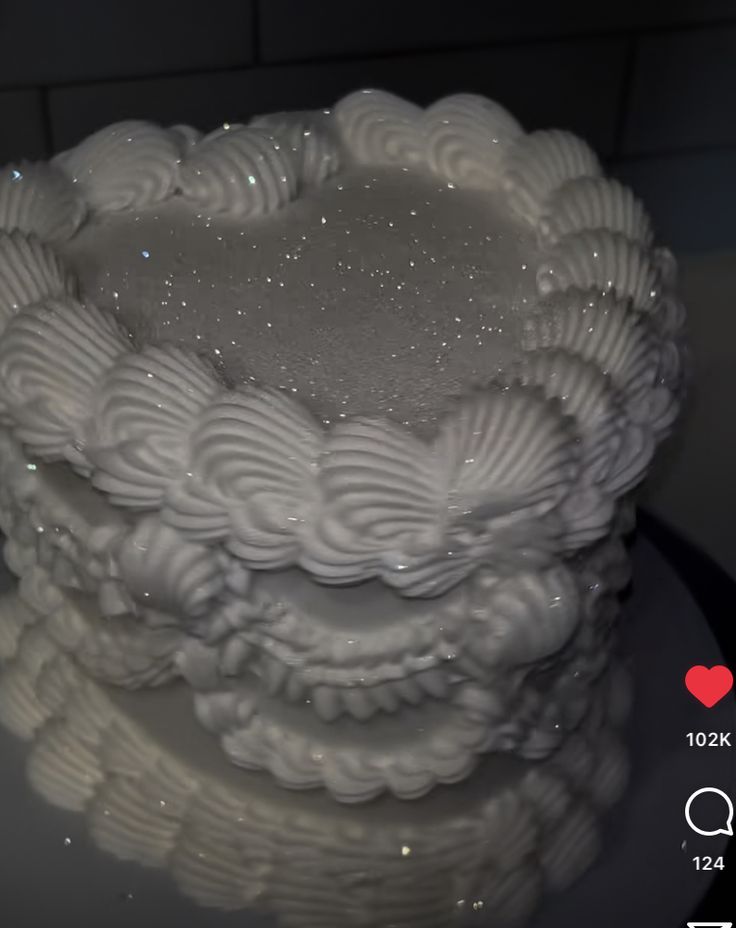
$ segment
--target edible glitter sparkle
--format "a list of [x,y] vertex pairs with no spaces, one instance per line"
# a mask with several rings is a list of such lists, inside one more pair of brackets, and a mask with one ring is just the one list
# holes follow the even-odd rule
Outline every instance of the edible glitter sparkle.
[[93,220],[64,250],[81,275],[84,293],[100,305],[113,309],[139,340],[177,343],[203,353],[234,382],[265,383],[285,389],[327,423],[354,414],[383,414],[418,428],[432,425],[462,390],[486,382],[509,360],[518,343],[522,320],[534,297],[535,246],[531,234],[510,217],[500,196],[451,188],[424,174],[386,168],[355,169],[306,193],[274,215],[245,221],[219,219],[178,201],[134,214],[109,215]]

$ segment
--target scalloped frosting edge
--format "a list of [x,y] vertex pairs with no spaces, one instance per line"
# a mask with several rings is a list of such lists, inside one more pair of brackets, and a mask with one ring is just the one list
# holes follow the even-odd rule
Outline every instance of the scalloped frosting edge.
[[[530,913],[543,889],[560,891],[589,867],[598,849],[597,816],[620,798],[627,778],[627,763],[615,731],[621,720],[619,710],[621,681],[614,678],[598,699],[597,724],[576,736],[575,744],[544,763],[532,763],[519,782],[450,815],[442,828],[434,819],[427,826],[356,818],[348,811],[335,821],[278,797],[275,801],[252,796],[247,786],[237,787],[198,770],[152,739],[146,730],[73,666],[13,595],[2,599],[3,675],[0,684],[0,720],[12,733],[31,741],[28,775],[33,788],[55,806],[85,814],[94,843],[113,855],[169,869],[181,890],[202,905],[239,909],[261,898],[264,853],[275,861],[282,858],[297,821],[302,839],[293,867],[270,867],[268,899],[290,927],[311,924],[346,925],[345,894],[335,904],[334,883],[310,887],[308,905],[300,882],[291,883],[305,842],[339,864],[347,851],[359,868],[377,869],[387,878],[394,870],[396,856],[409,857],[412,879],[393,886],[390,900],[383,900],[386,918],[403,911],[416,887],[452,865],[462,883],[447,884],[447,898],[435,898],[429,924],[459,897],[484,900],[484,911],[498,917]],[[461,836],[459,843],[437,841],[437,834]],[[237,840],[245,827],[252,841]]]
[[[223,564],[209,547],[193,546],[194,561],[167,527],[149,517],[130,525],[112,508],[103,528],[89,525],[77,513],[67,485],[49,486],[45,470],[30,463],[14,439],[0,435],[0,525],[7,537],[5,553],[9,566],[20,576],[22,597],[48,619],[48,632],[96,678],[127,687],[158,685],[181,672],[223,721],[223,698],[237,716],[239,703],[225,695],[228,678],[255,675],[268,692],[293,704],[308,703],[324,723],[343,713],[359,720],[427,702],[450,699],[464,679],[499,695],[525,690],[525,666],[556,653],[561,674],[582,685],[575,694],[564,681],[558,697],[548,692],[545,711],[576,725],[585,690],[606,665],[605,642],[590,634],[615,604],[615,595],[622,584],[619,564],[627,562],[620,545],[609,542],[569,566],[497,580],[491,572],[483,572],[448,595],[417,604],[413,616],[403,616],[377,634],[356,633],[352,641],[338,640],[327,621],[298,607],[298,592],[291,605],[274,601],[265,574],[250,579],[236,563]],[[499,704],[493,712],[505,751],[538,741],[540,732],[512,732],[511,720],[519,711]],[[138,582],[154,577],[168,577],[154,596],[143,596]],[[226,585],[196,586],[201,563],[216,582],[223,571]],[[149,574],[124,563],[130,552],[151,567]],[[541,711],[528,706],[520,714],[529,720]],[[375,618],[386,619],[384,602]],[[137,606],[132,595],[137,592],[144,605]]]
[[[359,131],[373,153],[394,142],[380,139],[392,119],[441,127],[442,143],[480,158],[486,123],[504,152],[493,151],[502,188],[536,204],[530,212],[545,230],[561,189],[567,225],[551,247],[541,290],[582,293],[589,304],[586,321],[600,328],[608,325],[614,296],[631,322],[631,344],[617,344],[617,352],[635,352],[644,332],[653,354],[635,396],[609,378],[609,357],[582,351],[581,357],[599,367],[619,415],[615,422],[620,445],[604,477],[589,470],[578,454],[579,443],[592,440],[581,417],[561,407],[552,382],[517,382],[463,398],[431,447],[384,420],[339,424],[327,432],[294,400],[270,390],[226,391],[195,356],[169,349],[133,349],[108,314],[49,291],[45,310],[20,305],[0,338],[0,407],[30,450],[48,460],[66,460],[117,504],[135,511],[161,509],[164,521],[190,542],[217,543],[255,570],[298,564],[326,583],[353,583],[375,575],[407,596],[435,595],[457,583],[479,563],[498,560],[513,574],[531,543],[534,563],[547,564],[557,555],[589,544],[609,531],[614,501],[644,477],[657,442],[669,431],[678,409],[681,366],[677,362],[681,314],[657,309],[663,302],[676,303],[671,255],[641,244],[649,241],[644,216],[620,188],[586,182],[599,171],[595,158],[580,140],[558,131],[524,134],[498,105],[465,95],[447,98],[425,112],[381,93]],[[518,431],[534,417],[547,437],[536,460],[528,457],[519,439],[520,472],[509,475],[496,470],[487,445],[467,439],[462,456],[441,455],[446,435],[464,435],[462,424],[471,416],[489,429]],[[195,394],[186,414],[167,425],[168,457],[160,448],[161,418],[153,419],[131,377],[116,379],[116,372],[136,359],[140,378],[168,369],[162,388],[169,402],[179,398],[183,383]],[[242,482],[251,488],[247,501],[228,488],[227,467],[217,448],[234,441],[241,447]],[[372,94],[344,98],[331,116],[343,146],[353,147],[351,121],[343,115]],[[401,500],[395,525],[401,544],[386,551],[381,522],[369,515]],[[396,450],[401,466],[392,472],[369,448],[371,437]],[[610,228],[569,230],[570,215],[605,222]],[[94,333],[98,343],[80,344],[66,317]],[[377,488],[372,496],[351,495],[350,475]],[[193,461],[170,454],[170,447],[194,448]],[[470,468],[457,463],[472,458],[476,450],[486,456]],[[51,350],[61,363],[50,371],[44,355]],[[601,280],[614,280],[612,293],[601,293]],[[31,292],[44,294],[42,270]],[[248,449],[256,437],[262,449],[256,458]],[[361,462],[355,470],[341,468],[340,460]],[[603,270],[594,264],[599,250],[606,263]],[[200,142],[195,136],[185,146],[195,152]],[[213,141],[243,127],[211,134]],[[438,504],[438,487],[452,489]],[[434,472],[425,461],[440,456]],[[424,478],[416,489],[417,470]]]

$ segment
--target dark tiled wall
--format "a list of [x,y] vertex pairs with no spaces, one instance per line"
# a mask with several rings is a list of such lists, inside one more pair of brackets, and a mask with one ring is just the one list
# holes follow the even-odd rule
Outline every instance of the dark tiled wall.
[[270,110],[327,106],[349,89],[377,85],[424,104],[445,93],[463,90],[487,94],[505,104],[530,128],[556,125],[572,129],[590,140],[617,173],[645,197],[665,239],[678,249],[697,250],[736,246],[736,223],[726,221],[736,208],[736,126],[732,102],[736,94],[736,0],[622,0],[603,4],[580,0],[513,0],[406,2],[395,0],[213,0],[189,5],[184,0],[0,0],[0,162],[19,157],[40,157],[73,144],[95,129],[118,118],[141,117],[168,123],[186,121],[205,128]]
[[565,42],[489,50],[441,51],[410,55],[277,65],[257,64],[250,68],[174,77],[56,87],[48,92],[52,139],[56,147],[66,147],[106,122],[135,115],[166,122],[188,120],[203,127],[212,126],[225,119],[233,121],[264,111],[321,107],[332,103],[344,93],[362,86],[381,86],[424,105],[444,94],[467,88],[499,99],[529,125],[565,125],[585,135],[600,150],[608,154],[614,150],[616,117],[624,78],[624,45],[620,39],[600,38],[581,44]]

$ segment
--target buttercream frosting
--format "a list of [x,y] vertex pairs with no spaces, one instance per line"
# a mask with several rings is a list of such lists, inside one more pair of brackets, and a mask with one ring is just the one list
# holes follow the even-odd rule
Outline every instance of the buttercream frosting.
[[1,629],[13,629],[13,644],[4,648],[0,695],[0,720],[31,742],[28,773],[32,786],[53,805],[85,815],[92,839],[100,848],[119,857],[169,869],[181,890],[200,904],[229,909],[264,908],[292,927],[363,925],[367,916],[395,921],[411,910],[413,925],[423,926],[482,913],[505,925],[530,916],[544,887],[562,891],[590,864],[600,846],[597,816],[621,795],[627,768],[613,727],[613,708],[622,689],[619,676],[608,680],[598,699],[607,725],[602,733],[584,724],[573,753],[561,751],[545,764],[531,762],[479,776],[462,797],[445,794],[420,804],[383,803],[364,808],[326,806],[318,795],[298,800],[270,789],[268,784],[250,774],[234,780],[227,771],[207,763],[195,730],[176,739],[168,722],[183,693],[152,708],[150,696],[121,700],[114,691],[90,682],[44,633],[42,621],[13,596],[3,599]]
[[[30,679],[10,691],[8,723],[29,733],[65,699],[68,664],[103,683],[133,689],[184,680],[198,718],[238,767],[266,771],[291,789],[325,787],[335,799],[356,803],[387,792],[408,799],[468,776],[486,753],[497,763],[563,762],[581,782],[594,774],[594,758],[580,744],[605,724],[597,696],[609,663],[619,587],[626,581],[619,538],[630,518],[631,496],[678,412],[685,365],[674,259],[654,244],[650,219],[630,190],[604,178],[594,152],[571,132],[525,130],[500,105],[473,95],[455,95],[424,109],[381,91],[354,93],[321,114],[276,114],[209,132],[130,121],[102,130],[22,179],[0,176],[0,404],[7,461],[0,508],[8,561],[21,578],[20,596],[44,622],[29,631]],[[592,854],[591,795],[540,853],[554,885],[571,878],[554,856],[579,845],[582,859]],[[104,838],[118,853],[138,845],[150,861],[172,836],[169,822],[125,827],[121,792],[117,827]],[[489,892],[499,912],[521,914],[521,886],[541,885],[542,873],[511,869]],[[495,808],[496,828],[517,821],[520,857],[540,842],[525,825],[527,810]],[[125,765],[137,736],[121,725],[120,739],[104,749]],[[89,729],[111,723],[113,709],[78,709]],[[38,783],[61,784],[65,774],[50,761],[38,765]],[[32,698],[48,667],[49,704]],[[182,773],[173,806],[186,806],[189,787]],[[620,784],[618,759],[601,793]],[[78,764],[94,767],[94,751],[79,749]],[[197,870],[185,841],[185,873]]]
[[91,135],[75,147],[56,156],[53,162],[78,186],[86,203],[93,209],[105,212],[150,206],[168,197],[175,190],[180,156],[181,135],[142,121],[128,120],[111,125]]
[[58,242],[67,240],[76,233],[86,216],[86,204],[65,174],[58,168],[50,164],[22,161],[17,164],[6,165],[0,174],[0,228],[7,232],[17,229],[26,234],[36,235],[41,241]]
[[179,184],[183,198],[211,214],[222,214],[246,219],[271,213],[285,205],[296,193],[296,176],[290,153],[277,139],[257,128],[239,127],[226,130],[217,130],[201,139],[191,150],[189,157],[185,158],[179,170]]

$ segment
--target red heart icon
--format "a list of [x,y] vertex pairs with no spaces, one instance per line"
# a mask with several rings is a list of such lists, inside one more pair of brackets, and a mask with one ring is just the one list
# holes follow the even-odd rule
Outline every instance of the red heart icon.
[[731,691],[733,684],[733,674],[726,666],[720,665],[709,668],[701,665],[697,665],[690,668],[685,677],[685,684],[689,692],[703,704],[710,709]]

